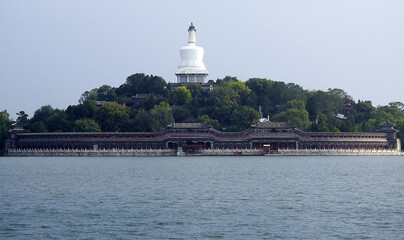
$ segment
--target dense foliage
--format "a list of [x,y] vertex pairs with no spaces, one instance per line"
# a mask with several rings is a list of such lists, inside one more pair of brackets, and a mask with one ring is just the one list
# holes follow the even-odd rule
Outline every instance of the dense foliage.
[[5,141],[8,136],[8,132],[10,128],[11,123],[11,119],[9,118],[9,114],[5,110],[0,112],[0,156],[4,148]]
[[374,131],[378,129],[380,124],[387,121],[393,122],[397,124],[396,128],[400,130],[399,137],[404,133],[404,104],[400,102],[395,102],[385,106],[374,107],[370,101],[360,101],[356,102],[343,89],[328,89],[328,91],[312,90],[306,90],[296,84],[283,82],[260,78],[252,78],[244,82],[234,77],[226,77],[212,82],[215,88],[211,91],[207,91],[197,84],[179,87],[174,91],[170,90],[172,84],[157,76],[141,74],[135,74],[128,77],[125,83],[117,88],[106,85],[84,92],[79,100],[79,104],[70,106],[65,110],[54,109],[50,106],[44,106],[37,110],[26,126],[33,132],[81,131],[158,131],[164,128],[167,124],[184,121],[190,118],[211,124],[214,128],[224,131],[240,131],[255,123],[261,118],[267,118],[271,121],[285,121],[294,124],[299,128],[306,131],[344,131],[348,132],[363,131]]

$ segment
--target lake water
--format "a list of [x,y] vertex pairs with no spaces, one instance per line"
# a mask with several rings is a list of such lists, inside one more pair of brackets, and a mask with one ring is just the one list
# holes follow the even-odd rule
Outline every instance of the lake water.
[[116,158],[76,157],[42,158],[28,157],[0,158],[0,238],[21,239],[404,239],[404,158],[399,156],[378,157],[174,157]]

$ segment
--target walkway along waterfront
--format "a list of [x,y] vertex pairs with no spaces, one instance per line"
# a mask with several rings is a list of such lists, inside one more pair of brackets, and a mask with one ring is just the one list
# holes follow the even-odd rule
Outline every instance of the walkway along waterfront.
[[97,132],[85,133],[72,132],[64,133],[30,133],[21,128],[15,128],[10,131],[10,138],[6,145],[6,155],[11,156],[170,156],[193,155],[261,155],[270,154],[293,155],[401,155],[401,144],[396,135],[397,131],[392,123],[384,123],[378,131],[373,133],[357,132],[305,132],[298,129],[294,126],[284,122],[269,122],[256,124],[241,132],[220,132],[203,123],[175,123],[160,132],[107,132],[101,133]]

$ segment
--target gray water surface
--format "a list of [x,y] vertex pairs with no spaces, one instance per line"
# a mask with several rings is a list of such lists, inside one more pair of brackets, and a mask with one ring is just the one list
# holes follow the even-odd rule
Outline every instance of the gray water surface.
[[0,158],[0,238],[21,239],[404,239],[404,157],[265,157],[175,157],[121,158],[72,157],[44,158],[26,157]]

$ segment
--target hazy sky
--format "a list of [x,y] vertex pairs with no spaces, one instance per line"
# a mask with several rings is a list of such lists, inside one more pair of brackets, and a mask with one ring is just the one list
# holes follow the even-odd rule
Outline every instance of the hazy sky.
[[210,74],[207,78],[215,80],[228,75],[244,80],[254,77],[268,78],[273,80],[296,83],[307,89],[343,88],[356,100],[371,100],[374,105],[385,105],[392,101],[404,101],[404,1],[341,0],[331,1],[318,0],[236,1],[190,1],[114,1],[53,0],[35,1],[2,0],[0,4],[0,111],[6,109],[15,120],[17,111],[24,110],[32,117],[34,111],[44,105],[50,104],[55,108],[65,109],[70,105],[77,104],[82,93],[105,84],[116,87],[124,83],[128,75],[141,72],[161,76],[168,82],[176,82],[175,72],[180,61],[179,48],[187,44],[187,30],[192,20],[196,27],[197,44],[205,49],[204,61]]

